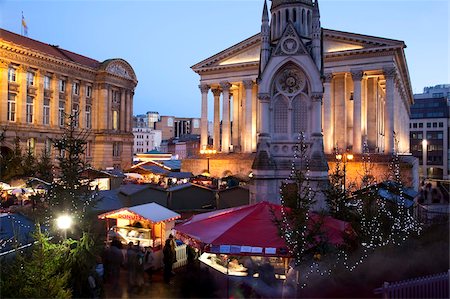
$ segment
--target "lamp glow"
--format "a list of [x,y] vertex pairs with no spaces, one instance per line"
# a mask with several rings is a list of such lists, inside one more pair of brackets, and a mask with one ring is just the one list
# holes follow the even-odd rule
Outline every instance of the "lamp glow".
[[71,227],[72,223],[72,219],[70,216],[66,215],[62,215],[58,217],[56,221],[57,221],[57,225],[59,229],[67,230],[67,229]]

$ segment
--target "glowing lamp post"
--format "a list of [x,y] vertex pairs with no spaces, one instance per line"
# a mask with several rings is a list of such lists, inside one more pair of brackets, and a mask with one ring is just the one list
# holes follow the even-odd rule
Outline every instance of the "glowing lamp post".
[[353,154],[349,153],[346,153],[342,154],[338,154],[336,155],[336,159],[343,162],[343,185],[344,199],[346,195],[346,166],[348,162],[349,161],[353,160],[354,157]]
[[423,153],[422,162],[423,162],[422,165],[423,178],[426,179],[427,177],[427,141],[425,138],[422,142],[422,155]]
[[209,162],[210,156],[215,154],[218,152],[214,149],[204,149],[200,150],[200,152],[201,155],[205,155],[207,159],[207,173],[210,174],[210,164]]
[[68,215],[60,215],[56,220],[58,228],[64,231],[64,239],[68,238],[67,237],[67,229],[69,229],[71,227],[72,223],[72,217]]

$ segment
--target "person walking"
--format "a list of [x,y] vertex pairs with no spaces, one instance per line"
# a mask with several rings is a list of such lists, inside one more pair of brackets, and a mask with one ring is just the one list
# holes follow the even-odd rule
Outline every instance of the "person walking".
[[149,247],[146,247],[145,251],[144,266],[144,270],[147,274],[148,278],[148,281],[151,282],[154,269],[154,254],[152,249],[149,245]]
[[136,270],[136,282],[137,292],[140,293],[143,291],[144,281],[144,260],[145,256],[144,251],[145,251],[143,247],[138,247],[137,245],[136,250],[136,257],[135,261],[136,265],[135,264]]
[[173,265],[176,261],[176,253],[171,238],[170,238],[166,240],[163,250],[163,254],[164,272],[164,282],[166,283],[170,283],[170,279],[172,276],[172,269]]
[[134,289],[136,285],[136,268],[137,260],[136,262],[137,254],[133,242],[129,242],[128,244],[127,255],[127,260],[128,280],[128,290],[129,292],[134,291]]
[[114,288],[118,288],[119,286],[120,273],[121,267],[123,263],[124,258],[123,257],[122,250],[118,247],[122,244],[116,242],[112,242],[110,247],[108,257],[109,255],[108,262],[109,269],[111,276],[111,282]]

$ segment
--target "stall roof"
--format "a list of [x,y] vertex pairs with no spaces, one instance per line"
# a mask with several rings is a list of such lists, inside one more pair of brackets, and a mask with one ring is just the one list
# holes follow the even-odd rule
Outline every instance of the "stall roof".
[[170,172],[165,175],[170,178],[175,178],[180,179],[189,178],[193,177],[193,174],[190,172]]
[[181,217],[181,215],[166,208],[156,203],[150,203],[146,204],[130,207],[123,208],[99,215],[98,218],[101,219],[110,218],[114,219],[121,218],[133,219],[148,220],[154,223],[170,221],[177,219]]

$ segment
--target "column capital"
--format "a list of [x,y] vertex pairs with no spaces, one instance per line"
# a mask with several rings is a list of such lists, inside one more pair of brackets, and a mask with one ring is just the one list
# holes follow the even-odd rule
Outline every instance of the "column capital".
[[230,89],[232,85],[227,81],[223,81],[219,83],[221,84],[220,85],[223,91],[225,91],[229,92]]
[[397,74],[396,69],[395,67],[385,67],[387,68],[383,68],[383,73],[386,79],[393,79],[395,78]]
[[205,84],[202,84],[198,85],[198,86],[201,91],[201,93],[207,93],[209,91],[210,87],[209,85]]
[[321,92],[313,92],[311,96],[312,102],[318,102],[322,103],[323,93]]
[[350,73],[352,77],[353,81],[361,81],[363,79],[364,75],[364,71],[360,70],[351,70]]
[[254,81],[250,79],[246,79],[248,80],[243,80],[243,84],[245,88],[245,89],[249,89],[253,88],[254,84]]
[[271,98],[269,93],[259,93],[258,95],[258,99],[262,102],[264,103],[268,103],[269,102]]
[[324,83],[331,83],[334,77],[334,74],[332,73],[324,73],[323,80],[324,78]]
[[221,92],[222,92],[220,88],[215,88],[211,90],[213,91],[212,92],[215,97],[216,97],[220,96]]

